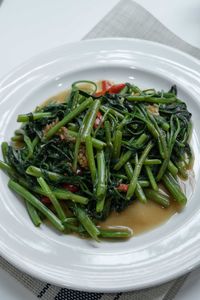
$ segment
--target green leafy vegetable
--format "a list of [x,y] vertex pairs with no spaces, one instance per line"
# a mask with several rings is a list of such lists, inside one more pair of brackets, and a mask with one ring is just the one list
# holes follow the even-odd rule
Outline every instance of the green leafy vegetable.
[[[97,241],[101,238],[129,238],[132,234],[132,230],[107,229],[99,227],[98,222],[107,218],[114,211],[121,212],[131,204],[138,200],[144,204],[150,199],[165,208],[170,207],[170,196],[181,205],[185,205],[187,200],[178,182],[177,176],[187,179],[188,168],[192,165],[193,157],[189,142],[192,127],[191,114],[187,108],[186,103],[177,98],[177,87],[173,85],[169,91],[157,91],[151,88],[143,90],[129,83],[111,86],[109,82],[104,81],[104,90],[98,92],[98,85],[92,81],[82,80],[73,83],[71,91],[63,103],[50,102],[37,108],[34,112],[19,115],[17,121],[22,123],[21,127],[15,131],[10,143],[3,142],[1,146],[3,159],[0,163],[0,169],[7,173],[10,178],[8,186],[16,193],[22,197],[25,202],[28,213],[35,226],[40,226],[44,216],[60,231],[75,232],[82,236],[89,236]],[[168,194],[162,192],[162,185],[167,190]],[[88,90],[83,87],[84,83],[88,83]]]

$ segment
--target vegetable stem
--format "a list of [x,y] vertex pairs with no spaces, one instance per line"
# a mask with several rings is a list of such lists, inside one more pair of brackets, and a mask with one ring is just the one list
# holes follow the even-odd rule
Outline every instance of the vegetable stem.
[[[102,141],[95,138],[92,138],[92,141],[93,145],[95,148],[100,150],[104,148],[103,147],[107,146],[105,145],[107,144]],[[78,132],[73,131],[69,130],[67,131],[69,135],[69,136],[77,138],[78,136]],[[85,141],[83,137],[83,141],[82,139],[83,143]]]
[[64,227],[61,222],[50,209],[49,209],[43,204],[32,194],[27,190],[16,182],[12,180],[9,180],[8,187],[18,194],[23,198],[24,198],[33,206],[37,209],[48,218],[51,223],[60,231],[64,231]]
[[31,220],[32,220],[33,224],[37,227],[39,227],[41,224],[42,223],[40,218],[37,212],[37,211],[34,206],[31,205],[33,204],[29,203],[31,202],[25,201],[26,207]]
[[31,122],[37,120],[41,120],[39,119],[51,117],[52,114],[48,112],[38,112],[38,113],[22,114],[18,115],[17,122],[23,122],[21,123],[27,122]]
[[38,177],[40,178],[37,178],[37,180],[42,189],[45,193],[46,195],[51,201],[55,209],[60,220],[63,221],[66,217],[64,212],[62,208],[55,195],[52,191],[48,185],[42,177]]
[[107,119],[104,124],[105,129],[106,143],[107,147],[109,147],[112,151],[113,145],[111,139],[111,128],[110,123]]
[[153,146],[153,143],[151,142],[150,141],[144,150],[138,162],[135,166],[134,173],[133,172],[133,177],[130,182],[126,197],[128,201],[130,199],[133,195],[134,194],[137,183],[138,177],[140,174],[144,161],[148,155]]
[[134,96],[129,96],[125,98],[129,101],[146,102],[155,103],[164,104],[168,104],[172,103],[176,101],[176,97],[175,96],[170,98],[160,98],[162,97],[158,98],[154,97],[151,95],[140,96],[136,96],[132,95]]
[[99,109],[101,103],[100,100],[97,100],[93,102],[89,110],[89,113],[87,118],[85,122],[85,125],[83,122],[84,129],[83,134],[83,138],[86,138],[86,136],[89,136],[93,127],[94,123],[95,122],[97,113]]
[[113,150],[112,155],[113,153],[113,159],[118,159],[120,155],[122,142],[122,132],[120,130],[116,130],[115,134],[114,135],[113,146]]
[[162,193],[161,192],[150,189],[145,189],[145,194],[147,198],[161,205],[166,208],[169,207],[170,203],[169,198],[169,196],[165,195]]
[[106,185],[107,178],[105,160],[104,151],[98,151],[97,154],[97,171],[98,177],[97,182],[96,195],[97,199],[96,210],[97,212],[101,212],[103,209],[106,195],[107,183]]
[[8,148],[8,143],[6,142],[2,142],[1,147],[3,158],[3,159],[6,164],[7,160]]
[[30,175],[34,176],[35,177],[41,177],[45,175],[47,177],[52,181],[59,181],[64,179],[66,177],[60,174],[57,174],[57,173],[44,170],[34,166],[29,166],[26,171],[27,174]]
[[155,179],[151,169],[147,164],[145,167],[145,169],[147,174],[152,187],[154,191],[158,191],[158,186]]
[[72,120],[79,115],[92,104],[93,100],[92,98],[89,98],[87,99],[72,111],[70,112],[60,121],[47,132],[45,136],[45,140],[49,140],[52,136],[56,134],[59,129],[64,126]]
[[99,230],[92,221],[83,209],[77,206],[74,206],[74,212],[77,218],[83,226],[88,233],[94,240],[99,241],[98,236],[100,235],[100,231]]
[[92,142],[91,136],[86,136],[85,140],[86,146],[86,154],[87,158],[90,171],[93,184],[93,185],[95,184],[96,176],[96,167],[95,163],[93,147]]
[[187,201],[187,199],[186,197],[181,190],[181,189],[178,183],[174,178],[171,173],[167,172],[166,172],[163,177],[163,182],[165,186],[176,201],[182,205],[185,205]]
[[130,238],[133,234],[132,230],[128,228],[125,228],[121,230],[117,229],[119,228],[105,229],[98,227],[98,228],[100,232],[100,236],[104,238]]

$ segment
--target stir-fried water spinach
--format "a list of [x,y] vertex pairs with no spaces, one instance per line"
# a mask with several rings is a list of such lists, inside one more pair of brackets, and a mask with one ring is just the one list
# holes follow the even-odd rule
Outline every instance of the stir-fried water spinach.
[[[101,88],[97,90],[96,82],[87,81],[91,91],[81,89],[80,84],[86,81],[80,81],[72,84],[71,91],[63,103],[50,102],[45,106],[37,107],[33,113],[19,115],[17,121],[22,123],[21,127],[15,131],[10,144],[3,142],[2,147],[3,159],[0,163],[0,168],[6,172],[10,178],[8,186],[24,199],[28,213],[33,222],[38,227],[46,217],[59,231],[75,232],[83,236],[89,236],[98,241],[100,237],[113,238],[126,238],[132,235],[132,230],[104,229],[97,225],[99,221],[107,218],[112,211],[121,212],[134,201],[140,201],[145,204],[149,198],[165,208],[170,205],[169,195],[181,205],[185,205],[187,200],[179,185],[177,177],[187,178],[187,171],[192,161],[192,153],[188,142],[191,130],[191,115],[185,103],[177,98],[177,87],[173,85],[168,92],[151,89],[142,90],[138,87],[129,83],[115,85],[107,81],[101,81]],[[168,195],[160,189],[161,184],[168,191]]]

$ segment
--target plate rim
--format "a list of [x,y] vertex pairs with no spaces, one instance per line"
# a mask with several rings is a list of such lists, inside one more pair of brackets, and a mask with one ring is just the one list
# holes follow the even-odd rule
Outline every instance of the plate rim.
[[135,38],[123,37],[103,37],[101,38],[93,38],[82,40],[67,43],[63,43],[57,46],[49,48],[45,50],[38,52],[36,55],[32,56],[21,63],[16,65],[14,68],[12,68],[2,76],[0,78],[0,83],[6,78],[10,76],[14,73],[27,65],[34,59],[44,55],[44,54],[48,54],[57,50],[61,48],[64,48],[68,46],[72,46],[81,43],[81,44],[90,43],[109,41],[127,41],[144,42],[149,44],[150,45],[158,45],[158,46],[175,52],[185,56],[186,57],[192,60],[196,63],[200,65],[200,60],[197,58],[183,51],[176,48],[159,42],[146,39]]
[[[49,54],[59,49],[72,46],[78,45],[81,43],[90,43],[110,41],[127,41],[144,42],[150,45],[154,46],[158,46],[162,48],[168,49],[172,51],[188,58],[200,66],[200,61],[196,58],[182,51],[172,47],[160,43],[142,39],[124,38],[101,38],[97,39],[91,39],[69,43],[65,43],[59,46],[57,46],[41,52],[30,58],[17,66],[0,78],[0,89],[1,85],[5,78],[8,78],[14,74],[18,71],[31,63],[35,59],[39,59],[45,55],[43,54]],[[42,273],[36,273],[39,271],[29,268],[27,270],[27,265],[20,260],[16,260],[13,256],[9,256],[9,251],[3,251],[2,247],[0,247],[0,254],[10,263],[16,267],[20,270],[34,277],[43,281],[47,280]],[[173,275],[165,275],[165,277],[160,279],[152,280],[151,283],[144,284],[133,289],[136,290],[141,289],[158,285],[178,277],[188,272],[199,265],[200,265],[200,260],[197,264],[191,265],[190,269],[186,268],[181,270]],[[86,286],[81,288],[81,291],[94,292],[119,292],[123,291],[124,292],[133,290],[131,286],[117,289],[116,287],[110,288],[105,288],[103,289],[98,287],[94,288],[88,287]],[[58,281],[60,280],[52,279],[51,280],[51,276],[48,280],[49,283],[63,287],[72,289],[76,290],[80,290],[80,285],[76,284],[63,284]]]

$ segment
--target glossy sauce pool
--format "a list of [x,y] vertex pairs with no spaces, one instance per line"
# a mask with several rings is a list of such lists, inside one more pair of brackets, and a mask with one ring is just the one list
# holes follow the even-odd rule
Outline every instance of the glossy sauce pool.
[[[139,234],[150,230],[164,223],[171,217],[175,214],[181,212],[181,206],[176,202],[172,199],[170,199],[170,205],[167,209],[158,204],[150,200],[149,199],[145,205],[137,200],[136,200],[122,212],[118,213],[113,211],[110,216],[104,221],[97,223],[104,228],[108,228],[117,227],[122,229],[128,227],[132,229],[135,236]],[[56,103],[54,102],[60,103],[64,102],[66,98],[69,94],[71,90],[67,90],[56,95],[46,100],[41,106],[44,106],[50,103]],[[184,192],[186,192],[187,186],[189,180],[184,182],[183,180],[182,185],[184,184]],[[87,88],[87,84],[82,87],[85,91]]]
[[163,223],[167,221],[171,216],[180,211],[180,206],[176,202],[172,200],[169,207],[165,208],[154,202],[149,199],[145,205],[137,200],[129,206],[121,213],[113,212],[111,214],[107,220],[99,223],[103,228],[110,228],[118,226],[122,228],[127,226],[133,230],[134,235],[136,235],[154,228]]

